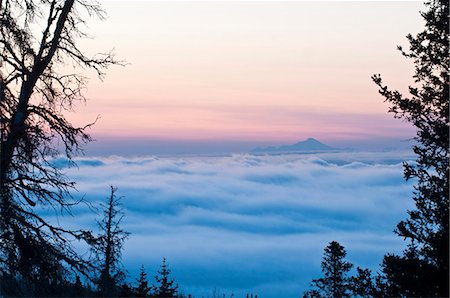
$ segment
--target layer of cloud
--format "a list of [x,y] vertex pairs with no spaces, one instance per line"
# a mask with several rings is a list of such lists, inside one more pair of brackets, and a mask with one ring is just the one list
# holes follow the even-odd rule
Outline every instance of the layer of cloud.
[[[313,155],[287,155],[271,156],[237,155],[217,157],[149,157],[133,158],[115,157],[78,159],[78,168],[66,168],[67,175],[77,182],[78,196],[84,196],[87,201],[97,202],[107,198],[110,184],[117,186],[125,209],[124,228],[133,234],[126,243],[123,262],[133,277],[141,263],[151,272],[155,272],[163,256],[167,257],[177,279],[185,290],[195,294],[206,294],[216,288],[225,293],[234,293],[241,296],[250,291],[265,297],[298,297],[312,279],[320,275],[320,263],[324,247],[332,240],[337,240],[347,248],[349,260],[358,265],[376,269],[384,253],[401,251],[404,245],[401,239],[392,233],[397,222],[406,216],[406,209],[412,207],[411,197],[412,185],[404,182],[401,162],[411,158],[408,154],[397,152],[375,152],[341,153]],[[73,225],[95,226],[91,210],[79,207],[71,221]],[[68,165],[64,159],[53,161],[62,168]]]

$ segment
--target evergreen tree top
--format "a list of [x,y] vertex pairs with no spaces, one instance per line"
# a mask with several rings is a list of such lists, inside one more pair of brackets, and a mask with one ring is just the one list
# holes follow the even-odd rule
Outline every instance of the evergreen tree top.
[[169,268],[165,258],[164,258],[161,266],[154,278],[155,278],[156,284],[152,286],[155,297],[176,297],[178,292],[178,284],[175,284],[175,280],[169,276],[171,271]]

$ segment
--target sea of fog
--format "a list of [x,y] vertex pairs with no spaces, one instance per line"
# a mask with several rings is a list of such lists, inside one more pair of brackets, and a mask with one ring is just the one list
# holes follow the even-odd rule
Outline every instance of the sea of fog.
[[[165,256],[173,274],[182,289],[199,297],[212,297],[213,291],[242,298],[247,293],[256,293],[260,297],[299,297],[313,278],[320,277],[320,265],[324,248],[332,239],[340,242],[347,250],[347,259],[356,265],[376,270],[386,252],[401,252],[405,244],[393,231],[398,221],[406,217],[406,210],[412,207],[412,182],[404,182],[402,162],[414,159],[410,152],[398,151],[386,152],[344,152],[315,154],[259,155],[242,154],[225,156],[155,157],[86,157],[76,159],[78,167],[67,168],[67,160],[55,159],[54,164],[62,168],[77,185],[76,197],[82,197],[95,204],[108,198],[111,184],[116,186],[125,212],[123,228],[131,234],[124,247],[123,262],[132,282],[137,277],[139,268],[142,263],[152,278]],[[85,204],[73,210],[73,217],[58,216],[58,220],[74,227],[87,227],[95,229],[95,215]]]

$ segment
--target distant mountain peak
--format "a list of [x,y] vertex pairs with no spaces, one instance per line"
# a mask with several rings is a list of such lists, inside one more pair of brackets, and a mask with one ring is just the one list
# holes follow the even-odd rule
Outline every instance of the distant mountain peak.
[[302,143],[318,143],[323,144],[316,139],[311,137],[307,138],[306,140],[297,142],[297,144]]
[[310,137],[305,140],[296,143],[291,145],[271,146],[272,147],[258,148],[254,149],[253,152],[269,152],[267,153],[274,152],[318,152],[322,151],[337,150],[323,143],[314,138]]

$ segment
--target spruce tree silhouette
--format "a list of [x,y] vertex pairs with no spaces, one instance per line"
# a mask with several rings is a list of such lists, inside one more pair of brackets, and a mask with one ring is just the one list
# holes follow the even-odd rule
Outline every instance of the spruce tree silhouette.
[[147,297],[151,288],[148,284],[147,275],[147,274],[145,271],[144,265],[141,265],[139,277],[137,281],[137,286],[135,291],[136,293],[136,297]]
[[133,286],[127,283],[122,283],[124,284],[120,285],[118,290],[119,294],[118,296],[121,297],[137,297],[136,292],[135,294],[134,288]]
[[393,254],[389,254],[384,257],[381,266],[381,275],[378,281],[379,282],[377,296],[401,296],[416,297],[423,296],[423,293],[435,293],[436,288],[436,276],[435,267],[426,262],[424,259],[420,258],[418,250],[414,243],[410,243],[405,251],[403,256],[398,256]]
[[124,214],[120,206],[120,197],[116,196],[117,188],[111,186],[111,192],[106,205],[102,205],[103,211],[103,219],[97,223],[101,232],[97,239],[97,243],[91,247],[95,255],[96,264],[99,271],[99,275],[96,279],[96,283],[100,296],[107,297],[117,296],[119,284],[124,278],[124,273],[121,268],[121,256],[123,244],[129,233],[124,231],[120,226]]
[[372,297],[377,296],[375,288],[373,281],[372,274],[370,270],[366,268],[364,269],[357,266],[357,275],[350,277],[349,281],[350,287],[351,293],[352,291],[352,296],[359,297]]
[[152,286],[153,290],[153,297],[161,297],[168,298],[177,297],[178,291],[178,285],[174,283],[174,279],[170,277],[170,270],[166,262],[166,258],[163,258],[163,261],[161,267],[158,271],[155,277],[156,284]]
[[[396,233],[413,243],[416,248],[413,255],[408,248],[402,256],[387,255],[383,263],[383,270],[386,274],[388,289],[396,289],[396,291],[385,295],[443,296],[449,297],[449,146],[449,44],[448,40],[449,30],[449,4],[447,0],[432,0],[425,3],[427,11],[420,13],[425,21],[425,29],[415,36],[408,34],[409,51],[404,51],[401,47],[397,47],[406,58],[412,59],[415,67],[414,85],[409,87],[409,95],[405,96],[398,91],[393,91],[383,84],[380,75],[375,75],[371,78],[380,87],[379,92],[391,106],[390,110],[396,118],[402,118],[412,123],[417,130],[413,150],[417,157],[415,163],[404,163],[404,173],[406,180],[412,179],[416,182],[413,199],[417,208],[408,211],[410,217],[397,224]],[[425,277],[431,277],[428,284],[423,281]],[[406,279],[401,278],[402,274],[410,277]],[[417,287],[418,283],[422,285],[421,289]]]
[[321,266],[324,277],[312,280],[312,286],[316,288],[304,293],[303,297],[350,297],[350,289],[351,289],[347,275],[350,270],[353,266],[352,264],[344,260],[346,253],[345,248],[335,241],[332,241],[324,250],[324,257]]

